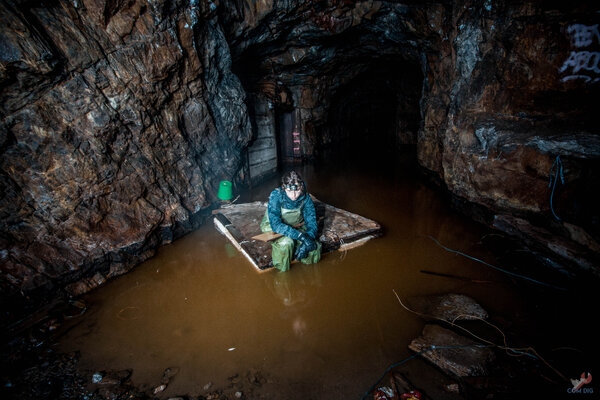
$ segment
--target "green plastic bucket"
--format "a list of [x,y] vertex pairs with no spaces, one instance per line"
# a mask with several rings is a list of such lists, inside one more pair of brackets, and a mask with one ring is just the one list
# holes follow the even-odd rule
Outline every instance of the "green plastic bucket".
[[231,200],[233,196],[232,195],[232,183],[229,181],[221,181],[219,187],[217,197],[222,200]]

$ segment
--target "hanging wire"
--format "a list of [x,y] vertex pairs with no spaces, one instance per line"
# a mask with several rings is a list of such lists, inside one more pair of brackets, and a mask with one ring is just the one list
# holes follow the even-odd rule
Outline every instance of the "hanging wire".
[[[466,332],[470,335],[487,344],[477,344],[445,346],[432,345],[402,360],[387,367],[381,376],[364,394],[361,400],[366,399],[370,393],[374,391],[379,383],[383,380],[388,373],[396,367],[405,363],[421,355],[430,351],[437,350],[467,348],[498,348],[506,351],[509,356],[528,356],[541,361],[565,381],[568,381],[568,379],[539,355],[533,347],[517,348],[509,347],[507,344],[506,336],[501,329],[489,322],[481,318],[475,318],[484,322],[498,331],[503,336],[503,345],[498,345],[490,341],[476,335],[467,329],[461,326],[456,324],[456,320],[464,315],[459,315],[451,321],[425,314],[412,310],[404,305],[394,288],[393,291],[401,306],[408,311],[422,317],[439,320],[445,322]],[[470,314],[469,317],[475,317]]]
[[557,220],[561,220],[556,214],[553,207],[553,199],[556,186],[559,176],[562,184],[564,185],[563,165],[559,155],[557,155],[555,160],[551,168],[550,173],[550,178],[549,187],[553,187],[552,188],[550,199],[550,204],[552,213]]
[[492,268],[510,275],[530,281],[538,284],[558,290],[564,291],[568,290],[566,288],[560,287],[554,285],[539,281],[529,277],[508,271],[501,268],[488,263],[484,261],[455,250],[453,250],[443,245],[437,240],[431,236],[427,236],[432,240],[439,246],[443,248],[444,250],[458,254],[473,260],[481,263]]
[[[448,323],[452,326],[462,330],[476,339],[481,341],[489,345],[506,351],[507,355],[512,356],[521,356],[525,355],[539,360],[542,362],[564,380],[568,379],[561,373],[541,357],[533,347],[527,347],[517,348],[508,346],[506,336],[499,327],[479,317],[472,315],[461,314],[455,317],[452,321],[421,313],[413,310],[404,305],[396,291],[393,289],[394,294],[402,307],[408,311],[427,319],[433,319]],[[499,345],[486,339],[480,337],[469,330],[455,323],[459,318],[467,316],[483,322],[497,331],[503,336],[503,345]]]

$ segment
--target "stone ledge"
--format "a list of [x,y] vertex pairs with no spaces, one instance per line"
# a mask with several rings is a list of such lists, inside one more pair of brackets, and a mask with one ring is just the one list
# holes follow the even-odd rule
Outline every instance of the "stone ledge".
[[[496,359],[493,350],[488,347],[481,347],[481,344],[470,339],[459,335],[449,330],[436,325],[428,324],[423,330],[422,335],[411,342],[408,347],[415,352],[423,352],[420,355],[450,375],[454,375],[460,377],[486,375],[489,368],[490,363]],[[441,347],[453,347],[429,350],[432,346]]]

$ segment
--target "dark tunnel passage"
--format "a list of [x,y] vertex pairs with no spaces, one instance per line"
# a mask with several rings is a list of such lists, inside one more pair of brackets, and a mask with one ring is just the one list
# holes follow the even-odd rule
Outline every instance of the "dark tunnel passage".
[[423,77],[417,65],[405,62],[393,60],[387,61],[380,60],[361,73],[335,92],[332,99],[327,118],[319,135],[322,140],[320,152],[323,156],[339,153],[358,158],[378,159],[382,156],[391,157],[394,153],[407,148],[414,147],[421,119],[419,105]]
[[[313,161],[326,164],[340,161],[368,163],[374,160],[393,161],[399,153],[408,154],[416,161],[416,150],[417,136],[422,123],[421,101],[423,82],[421,67],[417,62],[398,56],[365,56],[347,60],[332,70],[326,68],[312,72],[312,82],[303,81],[300,85],[295,85],[294,79],[300,79],[298,75],[290,72],[274,77],[268,74],[261,75],[251,54],[246,54],[244,58],[234,63],[234,67],[248,96],[246,100],[253,129],[253,139],[249,146],[249,164],[252,178],[258,181],[264,176],[287,165]],[[313,109],[307,114],[306,99],[309,95],[315,98]]]
[[290,36],[287,42],[282,39],[292,32],[264,41],[232,42],[232,71],[239,79],[247,95],[246,102],[253,129],[253,137],[248,147],[251,180],[260,181],[265,175],[290,163],[319,161],[327,164],[343,160],[364,161],[381,158],[392,159],[399,152],[416,154],[417,134],[422,126],[423,114],[421,108],[424,80],[422,69],[426,68],[420,54],[429,45],[409,40],[411,36],[388,28],[383,36],[379,25],[382,21],[368,20],[364,24],[350,27],[343,34],[328,36],[317,35],[309,29],[298,37]]
[[[429,399],[559,398],[585,370],[591,395],[591,371],[599,365],[593,355],[599,333],[589,306],[597,303],[600,268],[600,220],[597,191],[600,180],[600,133],[596,99],[600,91],[600,8],[594,1],[560,1],[237,0],[175,1],[156,0],[44,1],[4,0],[0,3],[0,323],[4,333],[0,385],[10,398],[260,399],[372,398],[375,380],[385,371],[396,386],[390,366],[398,366],[398,377],[415,379],[407,390],[420,387]],[[431,318],[419,313],[464,296],[477,305],[475,319]],[[441,365],[433,364],[450,332],[459,347],[487,350],[458,371],[452,357]],[[294,169],[304,181],[300,206],[288,209],[282,176]],[[262,223],[278,205],[269,199],[279,200],[281,213],[300,217],[280,232],[264,232]],[[280,275],[273,256],[275,241],[297,228],[285,241],[290,270]],[[311,245],[324,248],[323,257],[307,265],[298,248]],[[455,321],[474,329],[472,338]]]

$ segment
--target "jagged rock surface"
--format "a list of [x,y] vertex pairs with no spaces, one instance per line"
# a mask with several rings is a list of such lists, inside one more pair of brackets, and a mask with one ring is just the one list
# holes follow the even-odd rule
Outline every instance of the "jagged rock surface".
[[[513,214],[538,224],[551,235],[573,232],[586,239],[585,249],[597,248],[600,226],[594,189],[600,182],[598,116],[594,107],[599,85],[596,8],[583,0],[568,3],[465,1],[420,2],[323,0],[123,1],[95,0],[46,2],[11,0],[0,2],[0,263],[3,294],[51,293],[67,284],[73,294],[84,292],[150,256],[156,247],[193,228],[214,199],[219,180],[248,181],[244,155],[252,137],[253,110],[246,109],[246,98],[267,98],[275,109],[297,111],[304,157],[326,154],[326,150],[365,137],[367,144],[382,141],[389,150],[415,141],[419,162],[457,196],[502,214]],[[553,205],[562,220],[553,222],[548,183],[557,155],[563,159],[565,183],[553,192]],[[577,264],[578,256],[570,253],[565,262]],[[380,122],[388,114],[393,115],[392,123]],[[360,127],[374,127],[368,134]]]
[[452,323],[456,321],[465,320],[484,320],[488,318],[488,313],[473,299],[465,295],[450,293],[437,296],[417,296],[407,299],[409,308],[417,313],[426,319],[441,320]]
[[491,362],[495,361],[495,356],[492,349],[470,339],[459,335],[449,330],[436,325],[426,325],[423,330],[422,336],[415,339],[409,344],[409,348],[434,364],[448,374],[460,377],[475,376],[486,376]]
[[[600,237],[600,223],[593,189],[600,184],[600,137],[597,132],[598,117],[594,107],[599,88],[600,39],[592,5],[584,1],[566,4],[531,2],[519,3],[480,1],[434,2],[425,4],[372,1],[259,2],[239,1],[235,11],[224,15],[234,63],[245,67],[235,69],[248,90],[264,92],[264,82],[275,82],[280,93],[288,91],[301,115],[302,149],[305,156],[327,154],[326,148],[342,149],[353,140],[363,154],[372,142],[385,143],[376,150],[391,149],[416,141],[419,163],[433,174],[456,196],[491,210],[482,221],[493,227],[495,213],[519,215],[552,235],[572,240],[564,234],[572,224],[592,239],[591,246],[597,248]],[[580,265],[576,257],[561,257],[559,262],[589,270],[587,262]],[[560,156],[564,170],[556,188],[548,184],[560,174],[556,166]],[[396,116],[392,126],[382,122],[382,114]],[[274,105],[282,105],[276,95],[270,97]],[[591,274],[600,275],[597,268]]]
[[154,2],[139,1],[122,2],[94,1],[74,2],[60,1],[52,6],[3,2],[0,6],[2,67],[0,76],[2,124],[0,172],[1,199],[0,238],[3,292],[51,291],[67,283],[73,294],[85,292],[153,254],[154,249],[197,226],[199,214],[214,201],[219,179],[243,181],[242,152],[251,135],[243,88],[232,72],[228,46],[208,3]]

